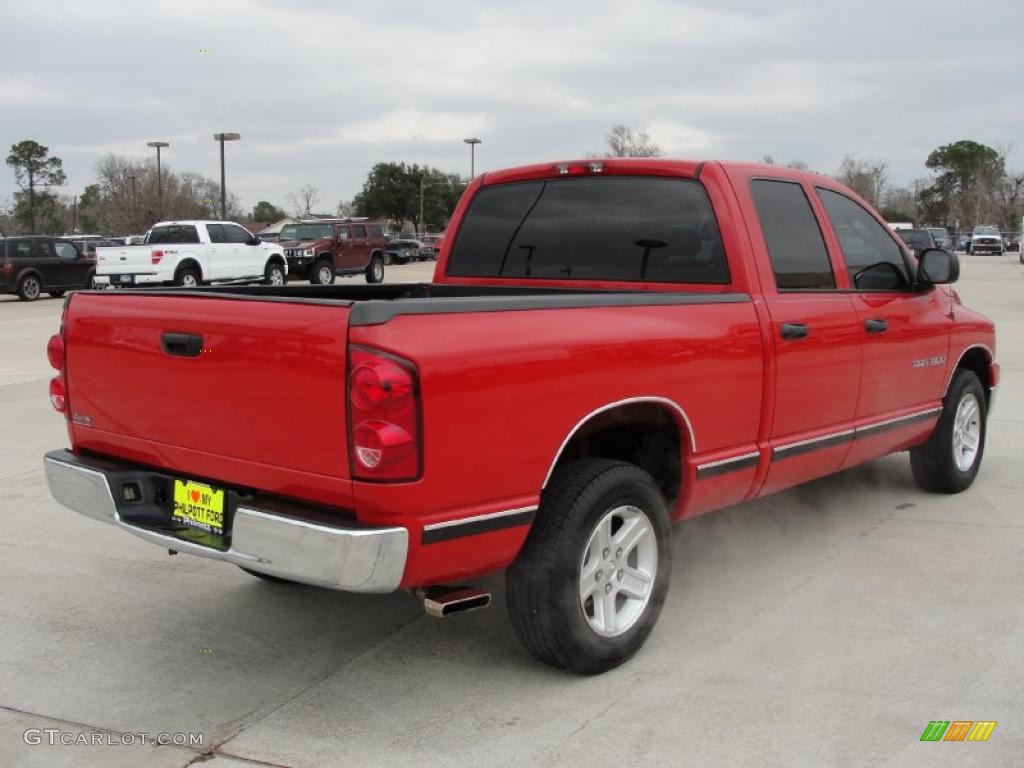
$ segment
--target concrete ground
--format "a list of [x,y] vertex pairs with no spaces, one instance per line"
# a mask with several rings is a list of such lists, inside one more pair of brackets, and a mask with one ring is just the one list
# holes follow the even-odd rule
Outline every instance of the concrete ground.
[[[1024,472],[1024,269],[1013,256],[966,258],[959,290],[965,301],[997,320],[1003,381],[982,469],[973,488],[959,496],[931,496],[915,488],[903,454],[774,496],[690,521],[675,529],[673,585],[658,627],[641,653],[624,667],[597,678],[578,678],[540,666],[517,644],[504,614],[501,576],[487,580],[497,599],[494,609],[439,621],[426,618],[408,595],[359,596],[266,583],[221,563],[167,553],[141,540],[76,515],[49,499],[40,465],[43,451],[67,444],[64,423],[48,404],[45,341],[57,327],[62,301],[46,299],[30,304],[0,297],[0,475],[6,488],[0,513],[0,766],[182,766],[205,761],[213,768],[253,766],[526,766],[591,765],[696,766],[1020,766],[1024,752],[1024,522],[1021,518]],[[987,743],[922,743],[919,739],[930,720],[998,720]],[[134,734],[201,733],[203,747],[147,746]],[[429,280],[432,264],[389,268],[389,280]],[[47,728],[56,739],[99,738],[115,744],[49,746]]]

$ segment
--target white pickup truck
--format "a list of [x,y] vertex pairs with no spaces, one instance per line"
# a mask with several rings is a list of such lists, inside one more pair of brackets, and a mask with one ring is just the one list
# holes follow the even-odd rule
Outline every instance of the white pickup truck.
[[272,285],[283,285],[287,279],[287,262],[280,246],[273,243],[264,243],[238,224],[219,221],[169,221],[155,224],[147,235],[143,245],[126,247],[101,247],[97,249],[96,284],[120,286],[155,285],[173,285],[190,287],[205,283],[228,282],[265,282]]

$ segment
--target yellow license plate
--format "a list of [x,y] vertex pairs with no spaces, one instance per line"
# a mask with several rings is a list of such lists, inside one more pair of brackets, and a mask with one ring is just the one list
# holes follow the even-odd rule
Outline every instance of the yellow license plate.
[[180,522],[187,526],[203,531],[220,535],[224,534],[224,491],[212,488],[207,485],[190,481],[174,480],[174,500],[172,516],[173,520]]

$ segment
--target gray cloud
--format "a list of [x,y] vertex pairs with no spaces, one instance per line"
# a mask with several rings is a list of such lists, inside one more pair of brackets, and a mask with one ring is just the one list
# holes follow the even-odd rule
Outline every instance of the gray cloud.
[[[71,194],[92,181],[95,161],[107,151],[147,156],[146,140],[171,140],[165,160],[176,169],[218,174],[216,131],[239,131],[243,140],[228,147],[229,186],[248,206],[263,198],[283,205],[288,193],[309,182],[319,186],[328,205],[357,193],[370,166],[385,159],[429,163],[453,172],[468,173],[467,134],[480,134],[478,169],[565,158],[600,149],[605,131],[619,121],[647,130],[671,154],[703,158],[802,160],[822,171],[834,170],[845,153],[888,159],[894,182],[906,184],[924,174],[923,161],[934,146],[961,138],[1020,145],[1023,4],[1016,0],[982,0],[967,7],[949,2],[757,2],[737,0],[686,3],[652,0],[613,4],[527,0],[508,3],[379,1],[371,4],[308,0],[139,1],[83,3],[5,2],[5,61],[0,86],[4,146],[25,138],[38,139],[64,160]],[[0,174],[0,199],[13,193],[12,174]]]

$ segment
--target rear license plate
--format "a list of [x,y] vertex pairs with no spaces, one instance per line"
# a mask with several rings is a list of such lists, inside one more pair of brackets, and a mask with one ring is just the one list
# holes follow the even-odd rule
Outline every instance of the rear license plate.
[[174,496],[172,520],[194,530],[223,537],[225,530],[225,491],[197,482],[174,479]]
[[133,280],[133,275],[120,275],[119,280],[120,284],[132,284]]

